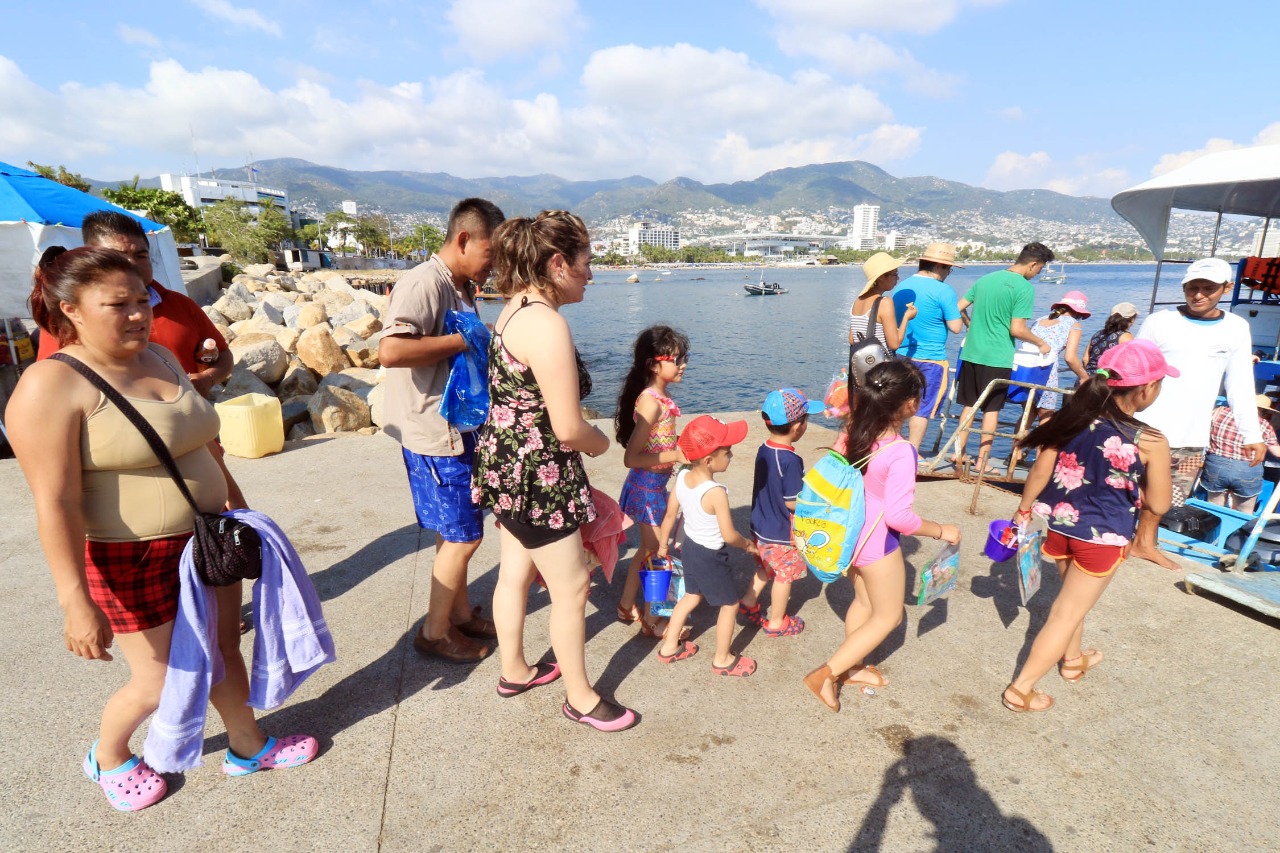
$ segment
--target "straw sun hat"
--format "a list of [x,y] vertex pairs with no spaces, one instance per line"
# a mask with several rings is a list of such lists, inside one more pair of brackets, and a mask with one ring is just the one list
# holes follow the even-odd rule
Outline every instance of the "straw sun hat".
[[877,252],[865,261],[862,268],[866,279],[866,283],[860,292],[859,296],[865,295],[880,277],[889,272],[897,270],[905,261],[896,259],[885,252]]

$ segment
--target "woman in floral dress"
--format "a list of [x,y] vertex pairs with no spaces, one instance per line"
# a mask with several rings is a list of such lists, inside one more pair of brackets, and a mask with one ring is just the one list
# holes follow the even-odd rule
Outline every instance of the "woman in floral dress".
[[[636,713],[596,693],[585,671],[585,612],[590,576],[579,528],[596,517],[581,453],[596,457],[610,447],[609,437],[581,417],[581,399],[591,391],[591,380],[579,356],[559,307],[581,301],[591,276],[589,236],[580,218],[564,211],[544,211],[535,218],[509,218],[493,235],[496,288],[508,301],[496,322],[489,358],[490,415],[478,438],[473,479],[473,497],[478,505],[491,508],[500,529],[501,561],[493,606],[502,670],[497,689],[500,697],[514,696],[563,677],[566,695],[562,710],[566,717],[601,731],[622,731],[640,722]],[[555,662],[527,663],[523,638],[529,588],[540,573],[551,597],[550,636]]]
[[1139,505],[1161,515],[1169,508],[1172,492],[1168,443],[1163,434],[1134,418],[1158,397],[1164,376],[1177,377],[1179,372],[1167,364],[1159,348],[1148,340],[1134,340],[1110,349],[1101,357],[1098,371],[1081,384],[1062,412],[1032,431],[1022,444],[1041,449],[1028,477],[1014,523],[1026,525],[1034,512],[1048,517],[1049,531],[1042,552],[1055,560],[1064,581],[1045,624],[1036,637],[1024,666],[1002,696],[1003,705],[1016,712],[1049,710],[1054,699],[1034,687],[1056,662],[1062,679],[1075,684],[1104,659],[1101,651],[1081,648],[1084,620],[1125,558],[1136,528]]

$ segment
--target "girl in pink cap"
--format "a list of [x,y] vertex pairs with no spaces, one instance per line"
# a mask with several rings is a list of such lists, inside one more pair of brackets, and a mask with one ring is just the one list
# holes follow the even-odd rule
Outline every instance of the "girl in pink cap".
[[[1032,326],[1032,333],[1042,339],[1051,347],[1051,351],[1046,357],[1051,359],[1052,367],[1046,385],[1052,388],[1059,388],[1059,358],[1064,355],[1067,366],[1082,383],[1087,377],[1079,352],[1082,329],[1080,321],[1092,315],[1087,309],[1087,297],[1083,292],[1074,290],[1068,292],[1057,302],[1053,304],[1048,315],[1036,320]],[[1038,404],[1038,418],[1042,422],[1048,418],[1061,406],[1061,394],[1056,391],[1048,391],[1041,394]]]
[[1034,686],[1057,663],[1061,677],[1074,685],[1104,659],[1101,651],[1081,648],[1084,619],[1105,590],[1118,566],[1126,557],[1136,529],[1139,504],[1160,515],[1170,506],[1172,492],[1168,443],[1163,434],[1135,418],[1158,397],[1164,377],[1178,377],[1179,371],[1167,364],[1159,348],[1148,340],[1134,340],[1109,349],[1100,360],[1097,372],[1080,385],[1063,410],[1028,434],[1021,445],[1040,448],[1013,522],[1025,526],[1034,512],[1048,518],[1049,532],[1042,552],[1056,561],[1063,582],[1047,620],[1033,642],[1027,661],[1002,696],[1003,705],[1016,712],[1045,711],[1055,702]]

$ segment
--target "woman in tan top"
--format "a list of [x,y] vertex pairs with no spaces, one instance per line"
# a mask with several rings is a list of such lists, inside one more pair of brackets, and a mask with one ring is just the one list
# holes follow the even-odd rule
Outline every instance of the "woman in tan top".
[[[165,796],[166,782],[130,751],[129,738],[158,705],[165,678],[179,591],[178,561],[192,530],[192,511],[137,429],[88,381],[63,361],[45,360],[26,370],[7,408],[9,436],[36,503],[39,533],[64,615],[64,640],[68,650],[89,660],[112,660],[112,643],[126,656],[130,680],[106,701],[98,739],[85,759],[85,773],[100,784],[114,808],[129,811],[147,807]],[[216,513],[229,504],[244,506],[238,492],[228,502],[228,478],[219,456],[209,452],[220,426],[212,406],[195,391],[172,353],[148,342],[152,317],[147,289],[126,255],[104,248],[48,249],[36,272],[31,304],[34,320],[57,336],[64,352],[90,367],[127,398],[154,427],[170,449],[200,509]],[[248,679],[240,649],[239,618],[242,590],[239,583],[216,589],[218,644],[225,664],[225,678],[211,689],[210,698],[226,726],[232,752],[257,759],[268,743],[247,705]]]

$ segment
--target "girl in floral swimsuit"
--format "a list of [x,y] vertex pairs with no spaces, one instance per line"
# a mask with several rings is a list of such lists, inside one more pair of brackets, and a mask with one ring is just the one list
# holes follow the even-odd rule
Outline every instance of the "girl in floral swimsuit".
[[686,461],[676,445],[676,418],[680,413],[679,407],[667,394],[667,385],[682,381],[688,356],[689,342],[686,335],[660,324],[641,331],[635,342],[633,364],[624,382],[615,417],[616,439],[625,447],[624,464],[630,469],[623,486],[619,502],[623,512],[638,524],[641,542],[630,563],[617,611],[618,620],[628,625],[640,620],[642,632],[647,636],[659,636],[660,621],[645,615],[636,605],[640,581],[639,572],[647,557],[658,550],[658,531],[667,507],[667,485],[674,463]]
[[1180,374],[1166,363],[1158,347],[1146,340],[1134,340],[1109,349],[1099,361],[1099,369],[1080,386],[1062,411],[1030,433],[1022,444],[1041,449],[1028,477],[1014,523],[1026,525],[1034,512],[1048,517],[1049,532],[1042,552],[1055,560],[1064,581],[1047,620],[1034,641],[1027,660],[1002,697],[1003,705],[1016,712],[1049,710],[1054,699],[1034,687],[1056,662],[1062,679],[1075,684],[1104,657],[1097,649],[1081,649],[1084,619],[1105,590],[1134,536],[1140,504],[1160,515],[1168,509],[1172,493],[1168,444],[1163,435],[1134,418],[1158,397],[1163,378]]
[[[581,398],[590,391],[590,382],[559,307],[581,301],[591,276],[589,236],[580,218],[564,211],[545,211],[534,218],[507,219],[492,235],[496,287],[509,301],[495,324],[489,360],[490,415],[477,440],[472,495],[478,505],[491,508],[500,529],[500,568],[492,606],[502,667],[496,691],[502,697],[515,696],[563,677],[566,699],[561,709],[567,718],[602,731],[621,731],[639,723],[638,715],[594,691],[585,670],[585,613],[590,576],[579,528],[596,516],[581,453],[595,457],[609,449],[609,437],[581,417]],[[537,574],[543,577],[551,597],[550,636],[556,662],[527,663],[523,642],[528,592]]]

